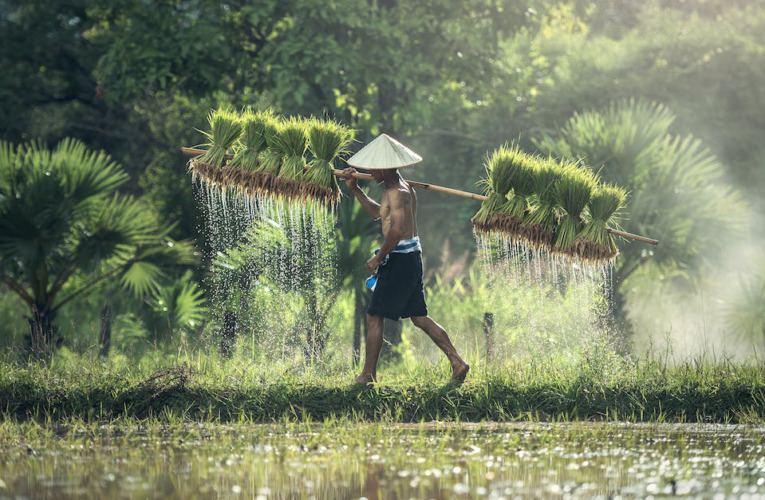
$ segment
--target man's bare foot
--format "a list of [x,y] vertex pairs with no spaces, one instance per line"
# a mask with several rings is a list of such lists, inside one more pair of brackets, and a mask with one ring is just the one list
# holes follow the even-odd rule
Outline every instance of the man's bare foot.
[[453,373],[451,381],[463,383],[471,367],[464,361],[460,360],[459,362],[452,364]]
[[356,378],[354,382],[356,383],[365,384],[370,384],[375,382],[375,378],[374,376],[370,374],[362,373]]

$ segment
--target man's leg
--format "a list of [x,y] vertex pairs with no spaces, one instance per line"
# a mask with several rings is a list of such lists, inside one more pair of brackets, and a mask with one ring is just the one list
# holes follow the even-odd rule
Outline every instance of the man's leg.
[[447,357],[452,367],[453,373],[452,380],[463,382],[469,370],[469,365],[461,358],[450,340],[446,331],[437,323],[428,316],[417,316],[411,318],[413,324],[424,331],[431,339],[444,353]]
[[383,341],[383,335],[384,317],[382,316],[367,314],[368,335],[366,341],[364,366],[361,374],[356,378],[356,382],[371,382],[376,381],[376,368]]

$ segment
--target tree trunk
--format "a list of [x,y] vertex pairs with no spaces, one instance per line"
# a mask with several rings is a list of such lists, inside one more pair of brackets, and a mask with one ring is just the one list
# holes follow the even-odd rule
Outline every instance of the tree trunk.
[[53,324],[55,313],[37,305],[33,305],[32,316],[28,318],[29,329],[28,348],[30,356],[39,359],[48,359],[56,348],[60,345],[61,341],[58,327]]
[[360,353],[362,330],[365,319],[362,291],[357,288],[354,292],[355,307],[354,314],[353,352],[353,362],[356,366],[360,361]]
[[232,311],[226,311],[224,314],[223,325],[221,333],[221,353],[223,357],[228,358],[232,356],[235,341],[237,320],[236,313]]
[[490,312],[485,312],[483,322],[483,327],[485,336],[486,344],[486,354],[487,360],[492,358],[494,354],[495,349],[494,340],[494,333],[493,329],[494,325],[494,315]]
[[326,342],[319,330],[323,327],[320,316],[318,304],[318,299],[315,291],[310,291],[307,300],[307,307],[308,309],[306,331],[306,348],[307,354],[310,359],[320,358],[322,356]]
[[105,305],[102,310],[101,317],[101,327],[99,341],[99,356],[103,358],[108,358],[111,344],[111,335],[112,319],[110,305]]

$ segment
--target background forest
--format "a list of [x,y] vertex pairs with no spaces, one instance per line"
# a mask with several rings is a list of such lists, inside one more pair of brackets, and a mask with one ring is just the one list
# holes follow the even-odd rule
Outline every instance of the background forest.
[[[222,106],[272,108],[283,114],[330,115],[357,130],[355,150],[381,132],[393,135],[426,158],[408,177],[475,191],[485,152],[514,139],[527,151],[586,159],[602,176],[631,190],[623,229],[662,240],[658,248],[625,243],[613,274],[612,308],[618,326],[638,352],[658,344],[689,354],[709,351],[744,356],[765,342],[765,263],[759,253],[765,208],[761,195],[765,186],[765,7],[759,2],[740,0],[647,0],[541,1],[264,0],[260,1],[162,0],[0,0],[0,139],[16,144],[38,141],[27,154],[41,176],[20,180],[3,145],[0,157],[0,345],[6,352],[19,352],[31,325],[29,303],[49,302],[59,331],[57,341],[69,351],[134,353],[204,346],[226,321],[205,310],[216,292],[205,234],[203,206],[197,202],[179,147],[202,143],[208,110]],[[471,337],[479,335],[484,311],[506,316],[506,337],[519,337],[530,316],[538,316],[537,331],[553,331],[561,310],[579,307],[569,299],[540,305],[522,289],[507,288],[499,301],[480,278],[469,220],[479,205],[422,193],[419,218],[434,317]],[[339,254],[338,301],[327,321],[339,353],[348,356],[359,341],[360,281],[376,228],[362,222],[346,200],[336,233]],[[93,178],[88,192],[41,190],[48,163],[71,173],[70,164],[86,165],[61,186]],[[30,282],[35,296],[27,301],[19,291],[21,282]],[[40,196],[17,204],[26,185]],[[276,328],[273,318],[260,318],[255,329]],[[262,289],[254,300],[284,300],[277,291],[264,298]],[[30,242],[47,242],[34,247],[37,261],[28,260]],[[104,328],[112,328],[111,345],[103,345]],[[89,153],[103,150],[110,158]]]

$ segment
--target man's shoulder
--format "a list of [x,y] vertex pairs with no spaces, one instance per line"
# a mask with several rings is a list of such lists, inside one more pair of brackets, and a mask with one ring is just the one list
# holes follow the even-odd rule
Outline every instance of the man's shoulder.
[[397,186],[385,190],[382,198],[388,198],[391,202],[402,203],[408,203],[411,199],[413,193],[411,189],[405,187],[401,187]]
[[414,193],[411,187],[404,185],[398,185],[386,189],[383,194],[388,194],[391,196],[408,196]]

